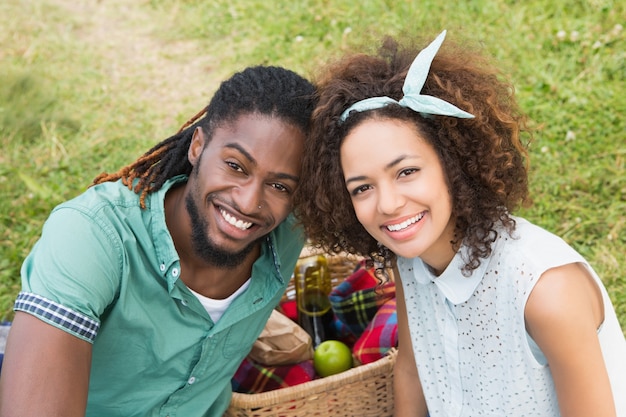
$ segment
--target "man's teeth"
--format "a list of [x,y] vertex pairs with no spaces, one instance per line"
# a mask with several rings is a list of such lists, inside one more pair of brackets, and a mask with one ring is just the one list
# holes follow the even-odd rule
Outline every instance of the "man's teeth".
[[421,213],[414,217],[406,220],[404,222],[397,224],[385,226],[390,231],[399,231],[406,228],[411,225],[422,219],[424,215],[425,214]]
[[225,211],[224,210],[220,210],[220,212],[225,220],[230,224],[242,230],[246,230],[250,228],[251,227],[253,223],[251,222],[245,222],[241,220],[237,219]]

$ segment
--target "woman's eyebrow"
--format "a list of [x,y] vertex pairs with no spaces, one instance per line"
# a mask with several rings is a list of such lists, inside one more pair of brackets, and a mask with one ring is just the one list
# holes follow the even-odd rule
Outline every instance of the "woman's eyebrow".
[[[412,156],[406,154],[402,154],[392,161],[385,165],[385,170],[388,170],[394,167],[404,160]],[[356,176],[348,178],[347,178],[345,182],[346,185],[350,184],[351,182],[362,181],[366,180],[368,178],[365,176]]]
[[385,170],[389,170],[390,169],[404,160],[412,156],[405,154],[400,155],[400,156],[393,160],[385,166]]
[[350,184],[352,182],[358,182],[366,180],[367,177],[365,176],[357,176],[353,177],[347,178],[345,182],[346,186]]

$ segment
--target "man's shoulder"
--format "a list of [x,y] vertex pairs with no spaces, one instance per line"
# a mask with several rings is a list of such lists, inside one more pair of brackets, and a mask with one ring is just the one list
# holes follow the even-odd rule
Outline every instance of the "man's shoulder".
[[118,180],[114,182],[105,182],[91,186],[80,194],[59,205],[58,207],[71,206],[95,207],[104,204],[112,204],[127,203],[131,201],[138,204],[139,199],[137,194]]

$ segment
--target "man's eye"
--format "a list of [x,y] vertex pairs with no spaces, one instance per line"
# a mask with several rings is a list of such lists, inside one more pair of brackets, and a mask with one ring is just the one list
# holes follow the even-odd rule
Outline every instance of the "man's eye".
[[238,164],[230,161],[226,161],[226,164],[232,169],[238,172],[243,172],[243,168]]
[[272,183],[273,188],[274,188],[279,191],[284,192],[289,192],[289,188],[282,184],[278,183],[274,183],[273,185]]

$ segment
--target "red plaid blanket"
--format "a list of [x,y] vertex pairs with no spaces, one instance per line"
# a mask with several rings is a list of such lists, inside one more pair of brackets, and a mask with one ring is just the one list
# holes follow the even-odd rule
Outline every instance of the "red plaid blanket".
[[376,314],[354,345],[353,350],[354,357],[362,364],[373,362],[383,357],[392,347],[396,347],[398,343],[397,332],[396,298],[395,297],[385,302],[378,310]]
[[363,332],[372,320],[381,306],[388,300],[395,297],[395,284],[391,282],[380,285],[378,279],[375,277],[373,268],[367,270],[364,266],[362,262],[358,269],[332,290],[329,297],[336,319],[339,322],[338,329],[347,329],[354,337],[360,337]]

